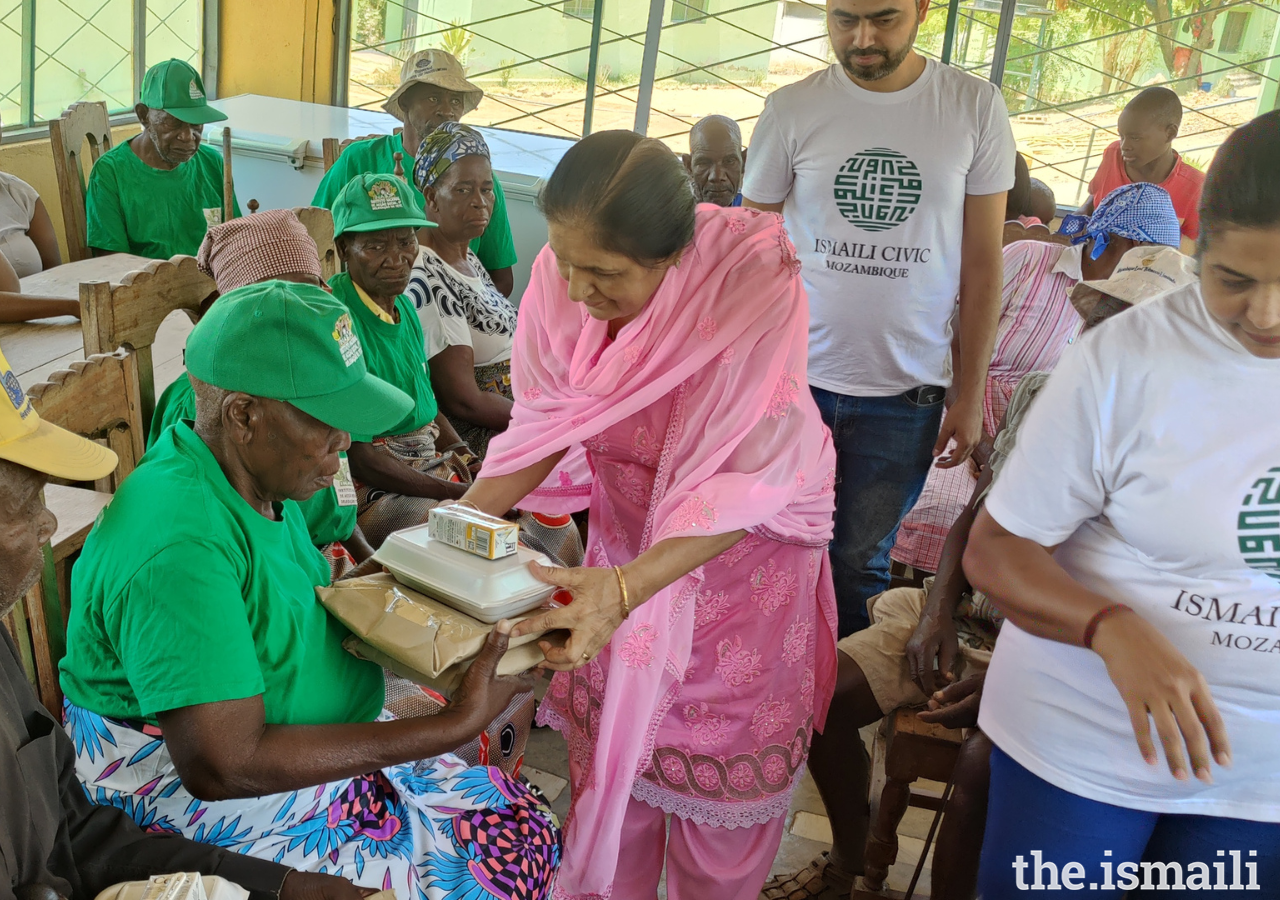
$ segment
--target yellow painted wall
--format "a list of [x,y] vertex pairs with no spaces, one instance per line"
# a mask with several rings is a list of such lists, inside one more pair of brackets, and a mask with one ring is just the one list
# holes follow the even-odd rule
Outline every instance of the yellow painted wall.
[[[49,137],[45,136],[37,140],[0,146],[0,171],[15,175],[30,184],[37,190],[49,213],[58,236],[64,261],[68,259],[64,228],[64,222]],[[137,124],[116,127],[111,133],[114,144],[130,138],[141,130]]]
[[337,4],[348,0],[220,0],[220,12],[218,96],[226,97],[249,93],[320,103],[330,102],[332,58]]
[[[350,0],[221,0],[220,9],[218,97],[249,93],[320,103],[329,103],[336,4]],[[43,137],[30,141],[0,146],[0,170],[20,177],[36,188],[49,211],[66,259],[66,246],[62,214],[49,138]],[[136,134],[140,126],[130,125],[113,129],[113,140],[117,143]]]

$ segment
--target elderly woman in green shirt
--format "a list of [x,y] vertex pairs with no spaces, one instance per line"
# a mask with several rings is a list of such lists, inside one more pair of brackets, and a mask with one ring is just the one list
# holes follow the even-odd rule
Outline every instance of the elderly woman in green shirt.
[[87,539],[74,571],[67,654],[61,664],[65,725],[76,749],[76,773],[92,801],[120,807],[140,825],[309,871],[343,875],[364,888],[393,889],[405,900],[463,900],[505,881],[498,900],[542,900],[558,857],[558,836],[548,810],[524,783],[494,767],[469,765],[451,751],[475,740],[532,682],[495,674],[509,628],[501,623],[443,714],[387,719],[383,670],[343,650],[348,631],[321,606],[314,590],[329,583],[329,568],[312,543],[297,503],[330,486],[351,431],[378,430],[406,415],[415,401],[371,372],[347,308],[318,286],[270,281],[240,288],[217,300],[188,338],[186,360],[196,395],[196,417],[167,429],[115,496]]
[[412,305],[404,294],[418,250],[416,229],[430,226],[416,192],[396,176],[368,174],[354,177],[340,193],[333,206],[335,240],[346,269],[329,280],[331,291],[350,311],[353,330],[362,345],[371,371],[406,392],[415,403],[406,416],[391,428],[376,434],[353,434],[349,457],[358,499],[358,522],[368,541],[377,548],[390,532],[424,522],[430,509],[442,501],[460,499],[471,479],[467,465],[474,457],[437,405],[427,365],[423,332]]
[[[244,286],[271,280],[323,286],[323,273],[315,243],[292,210],[278,208],[209,228],[197,255],[198,266],[215,281],[218,296]],[[329,562],[333,580],[337,580],[374,554],[357,525],[356,497],[346,453],[339,453],[339,468],[333,483],[299,504],[313,542]],[[182,421],[196,419],[196,400],[193,386],[185,372],[166,388],[156,404],[147,439],[147,449],[155,445],[169,428]]]
[[[348,457],[357,492],[359,526],[369,543],[377,548],[390,532],[425,522],[430,509],[445,501],[460,498],[470,484],[475,456],[438,407],[431,380],[423,331],[414,306],[405,293],[419,249],[415,230],[434,226],[424,215],[420,194],[396,176],[366,174],[351,179],[333,205],[335,240],[346,270],[329,280],[330,289],[350,310],[354,331],[364,347],[370,370],[410,395],[416,404],[400,423],[379,435],[353,434]],[[526,513],[520,516],[521,542],[565,565],[579,565],[584,557],[581,537],[570,518]]]

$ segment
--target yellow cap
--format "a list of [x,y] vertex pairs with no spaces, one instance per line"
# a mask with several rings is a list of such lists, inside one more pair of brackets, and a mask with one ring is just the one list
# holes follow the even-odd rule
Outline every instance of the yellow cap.
[[103,478],[116,468],[117,455],[107,448],[55,425],[42,421],[30,402],[4,356],[0,352],[0,382],[3,386],[5,397],[0,402],[0,458],[55,477],[78,481],[88,481]]

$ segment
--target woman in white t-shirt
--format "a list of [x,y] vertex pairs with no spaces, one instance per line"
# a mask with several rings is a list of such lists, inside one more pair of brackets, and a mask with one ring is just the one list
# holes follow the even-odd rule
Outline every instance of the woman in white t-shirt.
[[55,232],[48,211],[34,188],[19,177],[0,171],[0,254],[4,255],[19,278],[24,278],[61,264],[61,256]]
[[510,361],[517,316],[515,307],[496,287],[468,244],[487,227],[493,207],[493,178],[488,148],[479,131],[451,121],[424,138],[414,168],[415,181],[426,199],[426,211],[438,227],[420,233],[421,251],[406,292],[417,309],[426,341],[432,383],[441,408],[473,454],[483,459],[490,438],[507,427],[512,409]]
[[1240,128],[1220,147],[1201,199],[1200,281],[1153,300],[1095,329],[1064,356],[1023,427],[1018,443],[974,527],[964,565],[971,584],[987,593],[1008,617],[986,679],[979,724],[994,742],[989,809],[979,887],[984,900],[999,900],[1029,889],[1072,889],[1091,897],[1143,897],[1163,883],[1201,890],[1258,887],[1264,896],[1280,896],[1280,111]]

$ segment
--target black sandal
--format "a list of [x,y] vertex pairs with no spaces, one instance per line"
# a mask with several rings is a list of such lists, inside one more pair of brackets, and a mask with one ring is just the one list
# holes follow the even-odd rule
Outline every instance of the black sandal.
[[846,900],[850,894],[854,877],[835,867],[830,861],[828,853],[824,852],[806,867],[793,875],[775,875],[766,882],[760,894],[760,900]]

